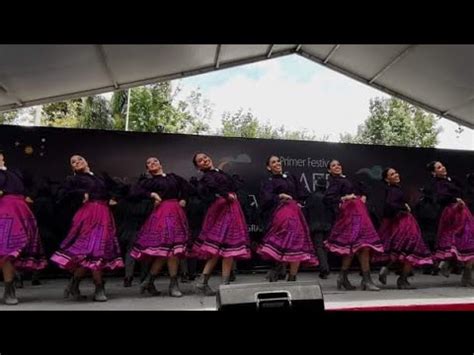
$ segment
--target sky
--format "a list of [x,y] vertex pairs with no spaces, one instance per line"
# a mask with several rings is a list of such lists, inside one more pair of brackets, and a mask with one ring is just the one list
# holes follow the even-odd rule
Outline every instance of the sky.
[[[211,129],[215,130],[220,127],[221,114],[225,111],[235,112],[241,107],[245,110],[251,110],[261,121],[270,123],[274,126],[284,125],[291,130],[306,130],[313,133],[318,137],[328,137],[330,141],[339,142],[339,135],[345,133],[355,134],[358,126],[369,116],[369,99],[376,97],[390,97],[384,93],[297,55],[291,55],[261,62],[213,72],[173,81],[174,86],[179,85],[182,89],[178,97],[183,99],[193,90],[198,88],[213,105],[213,115],[210,122]],[[443,129],[439,136],[439,148],[474,150],[474,131],[466,127],[460,135],[455,132],[459,125],[442,118],[437,123]]]

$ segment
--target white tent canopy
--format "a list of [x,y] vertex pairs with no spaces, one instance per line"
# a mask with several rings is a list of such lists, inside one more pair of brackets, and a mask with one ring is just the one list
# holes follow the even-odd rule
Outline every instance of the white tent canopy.
[[258,45],[0,45],[0,111],[86,96],[189,76],[295,53],[394,96],[401,98],[436,114],[474,129],[474,45],[271,45]]

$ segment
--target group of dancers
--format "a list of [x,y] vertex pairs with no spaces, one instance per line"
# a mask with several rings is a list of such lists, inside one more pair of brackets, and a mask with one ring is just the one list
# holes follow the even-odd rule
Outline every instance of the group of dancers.
[[[472,215],[462,198],[462,190],[450,178],[442,162],[436,161],[427,165],[436,198],[443,209],[439,221],[436,249],[433,254],[425,244],[419,227],[404,196],[399,173],[392,167],[386,168],[381,176],[386,188],[382,225],[376,231],[366,206],[367,194],[361,186],[344,175],[341,163],[333,158],[327,165],[329,176],[323,198],[325,209],[331,221],[327,237],[318,239],[314,245],[304,207],[310,194],[295,176],[284,171],[279,156],[273,155],[266,160],[267,177],[261,183],[259,203],[265,220],[264,234],[255,251],[261,258],[274,262],[276,267],[283,265],[288,266],[287,281],[295,281],[300,265],[318,266],[321,249],[342,256],[341,270],[337,279],[337,289],[355,290],[347,275],[355,255],[361,266],[361,290],[380,291],[371,278],[370,268],[372,263],[378,262],[383,264],[379,274],[379,281],[385,285],[389,269],[399,268],[398,289],[414,288],[407,280],[413,268],[438,263],[442,274],[449,277],[450,263],[461,262],[465,265],[461,281],[462,286],[474,286],[471,274],[474,257],[474,223]],[[209,280],[216,265],[222,261],[222,284],[230,284],[234,260],[251,258],[252,253],[246,220],[239,201],[237,191],[241,182],[215,166],[210,156],[200,151],[192,157],[192,164],[204,174],[195,185],[176,174],[166,172],[158,157],[151,157],[146,160],[147,175],[140,178],[128,193],[131,198],[153,201],[154,207],[138,231],[128,255],[135,260],[146,262],[149,266],[148,274],[140,285],[140,292],[158,295],[154,282],[166,263],[170,279],[169,296],[182,297],[177,278],[180,259],[194,258],[206,261],[202,272],[194,284],[196,292],[206,295],[216,295],[209,285]],[[107,301],[102,272],[124,267],[111,206],[117,205],[117,198],[111,191],[107,178],[93,172],[84,157],[75,154],[69,161],[74,175],[68,177],[62,188],[65,198],[78,198],[83,202],[72,219],[67,236],[49,259],[61,268],[70,271],[72,275],[64,291],[64,297],[84,298],[80,290],[80,283],[90,272],[95,285],[94,300],[100,302]],[[9,305],[18,304],[14,281],[17,270],[41,270],[48,265],[39,234],[36,220],[29,206],[34,202],[26,192],[21,171],[7,168],[5,155],[0,151],[0,264],[4,279],[4,302]],[[192,236],[185,210],[191,194],[196,194],[207,205],[199,231]],[[273,274],[268,280],[275,281],[279,278]],[[310,218],[317,221],[319,216],[315,215]]]

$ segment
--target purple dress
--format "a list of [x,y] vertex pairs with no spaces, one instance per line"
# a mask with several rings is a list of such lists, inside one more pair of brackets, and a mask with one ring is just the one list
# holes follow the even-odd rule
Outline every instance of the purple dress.
[[[361,249],[367,247],[376,252],[383,252],[383,248],[382,243],[374,227],[370,218],[365,204],[359,197],[364,193],[360,189],[356,188],[351,181],[344,176],[329,176],[329,184],[324,197],[324,202],[335,214],[335,222],[328,238],[324,243],[328,250],[339,255],[352,255],[356,253]],[[341,197],[353,193],[357,195],[356,199],[341,201]]]
[[251,255],[250,248],[250,241],[248,233],[248,229],[242,209],[238,200],[230,200],[227,194],[236,192],[237,188],[233,178],[219,169],[214,168],[205,172],[198,184],[198,193],[201,199],[210,202],[210,206],[207,210],[203,223],[201,231],[199,235],[192,244],[189,256],[204,259],[208,259],[217,256],[225,258],[233,257],[240,259],[249,259]]
[[375,257],[374,261],[394,261],[407,262],[413,266],[419,266],[433,264],[431,253],[423,241],[421,231],[416,220],[406,207],[407,202],[400,185],[391,185],[386,187],[383,220],[379,230],[379,235],[382,239],[384,250],[384,255]]
[[474,222],[472,214],[466,206],[456,202],[456,198],[462,198],[462,189],[449,178],[440,178],[434,177],[432,181],[433,192],[436,200],[443,209],[441,215],[438,227],[435,258],[439,260],[455,259],[463,262],[467,262],[474,259]]
[[9,260],[17,269],[34,270],[39,270],[45,268],[47,264],[40,238],[35,217],[27,204],[25,200],[25,189],[22,175],[18,170],[0,169],[0,190],[3,194],[0,197],[0,258],[1,262]]
[[70,197],[76,196],[83,198],[85,193],[89,193],[89,199],[75,214],[72,221],[72,225],[65,239],[61,244],[59,249],[51,258],[60,268],[71,270],[80,267],[92,270],[113,270],[124,266],[117,237],[113,216],[108,205],[110,195],[104,179],[91,173],[79,173],[68,178],[64,187],[66,195]]
[[156,257],[163,257],[165,258],[175,256],[179,257],[184,256],[189,235],[188,223],[184,209],[179,204],[179,200],[187,200],[188,196],[188,185],[187,181],[177,175],[171,173],[143,178],[134,186],[131,193],[132,197],[147,199],[153,191],[161,197],[162,202],[156,206],[139,231],[135,242],[131,252],[131,256],[138,260],[146,259]]
[[[261,185],[260,192],[260,201],[262,210],[270,214],[270,223],[260,245],[256,251],[264,259],[273,260],[279,262],[301,262],[308,265],[316,266],[318,261],[314,254],[314,248],[312,243],[308,226],[304,216],[298,204],[304,204],[308,194],[302,184],[293,175],[285,173],[285,174],[272,175],[265,180]],[[282,193],[290,195],[294,199],[287,201],[281,201],[278,195]]]

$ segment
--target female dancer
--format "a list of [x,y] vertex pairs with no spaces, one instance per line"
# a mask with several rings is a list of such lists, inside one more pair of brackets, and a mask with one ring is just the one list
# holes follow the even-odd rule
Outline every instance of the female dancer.
[[192,160],[195,167],[204,173],[198,184],[198,192],[201,198],[210,203],[205,216],[200,234],[193,243],[189,255],[207,260],[202,273],[195,285],[197,291],[209,296],[216,293],[207,285],[211,274],[219,258],[222,258],[222,275],[224,284],[229,284],[234,259],[249,259],[251,255],[248,229],[242,209],[236,195],[237,186],[233,178],[221,170],[214,167],[212,159],[206,153],[196,153]]
[[51,260],[58,264],[61,268],[69,270],[74,274],[64,292],[66,299],[70,294],[77,299],[81,298],[79,287],[80,282],[88,270],[91,270],[95,288],[94,301],[107,302],[102,275],[103,270],[113,270],[124,266],[115,229],[115,223],[109,206],[116,203],[111,197],[110,193],[111,187],[107,184],[105,179],[94,174],[90,169],[87,160],[79,155],[73,155],[70,159],[70,164],[75,175],[68,178],[65,187],[65,194],[70,198],[74,196],[82,198],[83,204],[73,217],[72,224],[67,236],[60,246],[60,250],[54,253]]
[[[257,251],[264,259],[269,259],[279,263],[289,263],[289,270],[288,281],[295,281],[300,263],[316,266],[318,262],[314,254],[314,249],[306,221],[301,209],[308,195],[303,185],[291,174],[283,173],[280,157],[273,155],[267,159],[266,166],[271,175],[263,182],[260,189],[261,205],[262,209],[269,218],[268,224],[265,235]],[[277,281],[277,277],[269,277],[270,282]]]
[[18,300],[16,296],[14,280],[17,269],[38,270],[45,268],[47,264],[41,243],[36,220],[27,203],[33,203],[30,197],[26,196],[26,191],[23,180],[22,174],[16,170],[6,169],[4,153],[0,151],[0,267],[3,272],[5,288],[4,291],[4,302],[8,305],[14,305],[18,304]]
[[348,277],[348,272],[354,255],[357,254],[361,266],[363,278],[361,284],[362,290],[379,291],[379,288],[372,282],[370,271],[370,252],[383,252],[383,247],[380,239],[371,221],[365,204],[366,200],[365,194],[352,183],[343,173],[342,166],[338,160],[332,159],[327,165],[329,175],[329,185],[324,198],[325,204],[332,210],[335,217],[335,222],[328,238],[325,242],[325,246],[332,252],[342,256],[342,267],[337,282],[338,289],[354,290],[356,288],[350,284]]
[[164,173],[161,163],[157,157],[149,157],[146,162],[146,167],[151,177],[142,178],[134,188],[131,195],[153,199],[155,207],[139,231],[130,255],[137,260],[150,260],[151,268],[147,277],[141,284],[141,293],[147,291],[153,295],[159,294],[154,285],[155,280],[165,262],[167,262],[170,276],[169,294],[173,297],[181,297],[183,293],[179,290],[177,277],[179,262],[179,258],[184,256],[189,233],[187,218],[184,210],[188,193],[188,182],[181,177],[172,173]]
[[[379,260],[384,260],[390,263],[402,263],[402,271],[397,281],[397,287],[400,289],[413,289],[414,287],[409,284],[408,279],[413,267],[433,264],[431,254],[422,237],[421,231],[417,222],[411,213],[411,209],[404,197],[403,191],[400,186],[400,175],[394,168],[388,167],[382,173],[382,179],[387,184],[386,189],[382,224],[379,230],[379,235],[382,240],[384,248],[384,254],[376,259]],[[385,266],[380,269],[379,278],[380,282],[385,285],[389,269]]]
[[427,169],[432,175],[432,186],[436,201],[442,209],[441,215],[438,226],[436,249],[434,258],[441,261],[439,267],[442,275],[449,277],[449,273],[450,263],[454,261],[460,262],[464,264],[464,269],[461,281],[462,286],[467,287],[473,287],[472,274],[472,266],[474,263],[474,222],[473,217],[462,198],[462,190],[448,175],[445,167],[440,161],[433,161],[427,165]]

